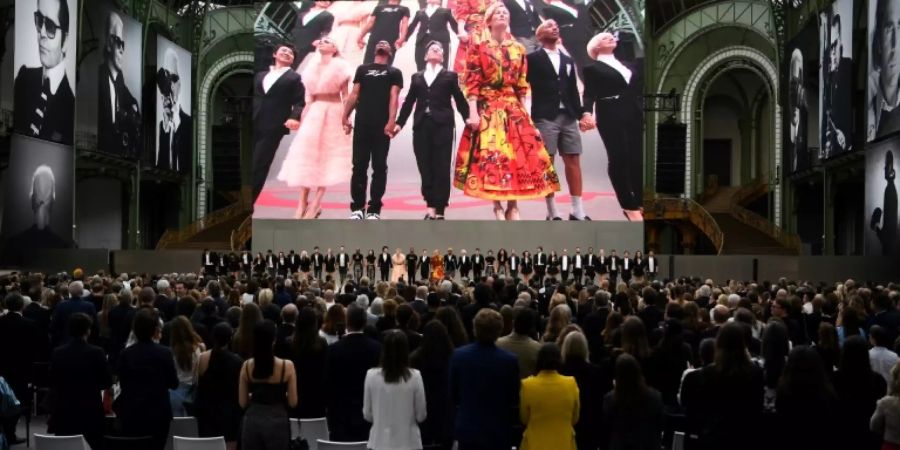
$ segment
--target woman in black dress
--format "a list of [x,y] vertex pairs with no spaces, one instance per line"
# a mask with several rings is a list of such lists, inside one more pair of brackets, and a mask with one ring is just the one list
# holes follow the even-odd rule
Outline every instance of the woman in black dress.
[[376,257],[374,252],[371,248],[366,256],[366,263],[365,267],[366,271],[366,276],[369,278],[370,282],[374,282],[375,278]]
[[496,274],[497,270],[495,265],[496,259],[493,253],[493,250],[488,250],[485,260],[486,265],[485,268],[485,276],[492,276]]
[[195,413],[198,423],[200,437],[209,437],[224,436],[228,450],[233,450],[237,448],[242,411],[238,402],[238,383],[243,360],[228,348],[234,332],[228,323],[220,323],[212,329],[213,341],[213,348],[201,354],[198,369],[199,376],[195,404]]
[[560,272],[560,260],[555,250],[551,252],[548,262],[547,272],[549,276],[555,279]]
[[432,445],[445,450],[452,448],[452,419],[453,409],[449,396],[449,361],[454,349],[453,345],[446,327],[440,321],[432,320],[423,327],[423,334],[418,349],[411,354],[410,358],[411,366],[421,372],[425,388],[427,416],[426,421],[420,425],[423,445]]
[[265,260],[261,252],[256,255],[253,261],[252,267],[253,273],[257,276],[261,276],[265,270],[266,266]]
[[530,281],[533,270],[533,263],[531,253],[525,250],[522,255],[521,262],[521,271],[525,284],[528,285]]
[[315,311],[309,307],[299,309],[293,336],[291,338],[291,358],[297,371],[302,380],[298,385],[299,404],[291,412],[291,417],[304,418],[317,418],[324,417],[326,404],[324,384],[324,371],[327,343],[325,339],[319,335],[317,319]]
[[504,274],[508,274],[508,268],[507,266],[509,258],[507,251],[503,248],[499,248],[497,255],[497,266],[498,268],[497,273],[500,274],[500,273]]
[[646,261],[644,258],[643,254],[640,250],[636,250],[634,256],[634,265],[632,271],[633,276],[638,279],[638,281],[642,280],[645,274],[646,266]]

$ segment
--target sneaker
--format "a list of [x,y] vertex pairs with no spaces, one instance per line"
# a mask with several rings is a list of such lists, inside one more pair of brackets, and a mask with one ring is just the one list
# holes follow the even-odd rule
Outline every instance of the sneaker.
[[380,216],[379,213],[368,213],[367,215],[366,213],[365,219],[370,220],[380,220]]
[[361,210],[357,210],[352,212],[349,218],[351,220],[363,220],[365,217],[364,212]]

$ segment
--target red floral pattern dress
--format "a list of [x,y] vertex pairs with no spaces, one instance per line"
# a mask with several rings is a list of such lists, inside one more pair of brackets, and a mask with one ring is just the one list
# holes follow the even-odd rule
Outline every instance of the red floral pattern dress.
[[458,42],[456,55],[454,61],[453,70],[458,74],[460,83],[464,86],[465,80],[466,64],[468,49],[472,48],[481,42],[482,38],[484,23],[484,14],[490,1],[488,0],[453,0],[448,5],[456,21],[463,26],[469,38],[469,43]]
[[519,98],[528,95],[529,85],[526,80],[527,62],[524,47],[511,38],[499,43],[492,39],[483,40],[468,56],[467,63],[468,76],[465,85],[466,94],[469,98],[476,97],[481,121],[479,130],[474,131],[469,127],[465,128],[457,154],[454,172],[454,185],[468,196],[490,200],[511,200],[541,198],[560,189],[559,179],[543,141]]

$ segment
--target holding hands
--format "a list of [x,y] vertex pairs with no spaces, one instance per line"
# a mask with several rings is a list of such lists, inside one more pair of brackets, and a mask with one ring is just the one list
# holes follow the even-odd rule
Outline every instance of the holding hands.
[[589,113],[585,113],[579,121],[579,127],[580,131],[585,132],[595,128],[596,126],[596,121],[594,120],[593,115]]

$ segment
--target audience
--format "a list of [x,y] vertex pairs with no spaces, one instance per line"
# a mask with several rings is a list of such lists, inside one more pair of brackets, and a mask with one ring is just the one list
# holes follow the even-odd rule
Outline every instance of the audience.
[[423,444],[437,446],[444,450],[450,450],[452,446],[452,425],[453,411],[449,396],[449,364],[454,348],[447,331],[446,327],[437,320],[433,320],[424,326],[420,345],[410,356],[411,365],[421,373],[425,388],[427,416],[425,422],[420,425]]
[[212,329],[212,347],[200,355],[197,372],[198,376],[195,400],[195,411],[198,423],[200,437],[224,436],[228,450],[236,450],[242,413],[238,397],[240,373],[244,361],[237,355],[228,349],[233,335],[232,327],[226,323],[220,323]]
[[613,390],[605,395],[603,402],[603,447],[609,450],[659,450],[664,420],[663,402],[660,393],[646,384],[639,361],[627,352],[616,358]]
[[870,420],[870,429],[881,438],[882,446],[882,450],[895,450],[900,449],[900,365],[895,365],[891,370],[892,379],[889,388],[888,395],[878,400],[875,411]]
[[580,406],[579,390],[574,377],[560,375],[559,370],[562,364],[560,348],[554,343],[544,343],[539,351],[535,368],[535,374],[522,380],[519,414],[525,429],[519,448],[523,450],[538,450],[552,448],[562,450],[576,450],[574,426],[579,420]]
[[298,374],[303,377],[303,381],[297,385],[299,401],[297,407],[291,411],[291,417],[304,418],[317,418],[324,417],[326,409],[325,398],[325,364],[327,341],[319,335],[316,313],[311,307],[303,307],[298,311],[293,336],[291,337],[290,358]]
[[205,349],[202,339],[195,331],[189,320],[185,316],[179,315],[169,322],[171,326],[170,348],[174,354],[179,385],[177,389],[169,391],[173,417],[182,417],[189,416],[185,410],[184,403],[193,401],[193,394],[197,378],[197,370],[201,354]]
[[600,428],[602,424],[602,407],[604,395],[612,389],[612,379],[608,370],[590,362],[587,340],[582,332],[576,331],[566,335],[562,347],[562,364],[559,370],[561,375],[574,377],[578,388],[580,409],[578,413],[579,420],[575,425],[575,438],[578,449],[597,449],[600,444]]
[[514,308],[513,314],[513,331],[509,334],[498,339],[496,345],[500,348],[516,355],[519,369],[519,376],[524,379],[536,373],[535,370],[538,354],[541,348],[541,344],[531,337],[536,335],[535,325],[537,321],[537,315],[533,310],[527,307],[522,306]]

